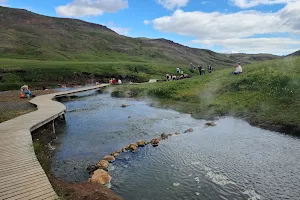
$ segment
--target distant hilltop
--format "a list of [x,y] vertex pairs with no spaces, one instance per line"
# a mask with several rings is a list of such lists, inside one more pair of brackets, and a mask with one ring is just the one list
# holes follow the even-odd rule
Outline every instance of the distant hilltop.
[[191,48],[163,38],[157,39],[137,38],[133,38],[120,35],[105,26],[74,19],[50,17],[41,15],[21,9],[0,7],[0,23],[1,29],[0,36],[1,40],[0,49],[0,54],[2,58],[23,58],[45,60],[71,60],[78,61],[82,60],[101,61],[105,59],[109,59],[113,61],[124,61],[122,60],[137,62],[151,61],[163,63],[186,64],[192,62],[196,64],[206,65],[208,64],[221,67],[232,66],[238,61],[244,64],[252,63],[258,61],[270,60],[280,57],[275,55],[265,54],[223,54],[204,49]]

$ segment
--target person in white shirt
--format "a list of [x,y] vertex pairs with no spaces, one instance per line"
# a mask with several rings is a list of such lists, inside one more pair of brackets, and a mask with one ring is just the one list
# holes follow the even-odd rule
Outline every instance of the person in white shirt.
[[238,74],[242,73],[242,68],[240,63],[237,63],[237,66],[235,71],[231,73],[234,74]]
[[178,66],[176,70],[179,75],[180,73],[180,68]]
[[118,84],[122,84],[122,82],[119,78],[118,80]]

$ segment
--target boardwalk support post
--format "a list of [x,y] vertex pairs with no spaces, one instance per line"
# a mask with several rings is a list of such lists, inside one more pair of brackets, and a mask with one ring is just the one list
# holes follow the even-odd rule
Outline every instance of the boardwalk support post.
[[55,121],[53,119],[52,125],[53,129],[53,133],[55,133]]

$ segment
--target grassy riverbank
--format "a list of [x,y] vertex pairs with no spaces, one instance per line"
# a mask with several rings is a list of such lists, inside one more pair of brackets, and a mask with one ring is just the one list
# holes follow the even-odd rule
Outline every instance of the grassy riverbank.
[[300,125],[300,104],[299,100],[300,96],[300,57],[270,61],[244,66],[244,73],[240,75],[229,75],[232,69],[226,69],[217,71],[213,73],[184,80],[151,84],[141,85],[123,86],[122,91],[130,90],[132,95],[136,97],[148,97],[155,98],[160,101],[160,106],[172,108],[182,112],[189,113],[198,118],[209,118],[214,116],[231,115],[245,118],[256,123],[263,123],[289,125]]
[[[42,61],[38,60],[12,59],[2,58],[0,61],[0,91],[19,89],[21,85],[25,83],[34,87],[57,85],[58,83],[71,84],[82,84],[87,83],[89,79],[94,83],[97,81],[102,82],[100,81],[108,82],[109,78],[113,77],[130,80],[134,82],[147,82],[151,78],[163,78],[165,73],[173,73],[177,68],[167,63],[146,62],[114,61],[101,61],[96,62],[90,61]],[[188,68],[188,66],[176,65],[183,69]],[[136,66],[138,73],[133,72]]]

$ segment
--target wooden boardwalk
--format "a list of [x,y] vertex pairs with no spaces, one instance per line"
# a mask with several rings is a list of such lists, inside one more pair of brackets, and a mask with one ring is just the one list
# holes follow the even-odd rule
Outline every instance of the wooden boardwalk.
[[38,110],[18,117],[0,124],[0,200],[8,199],[13,200],[21,199],[22,200],[36,199],[40,200],[45,199],[58,199],[58,198],[51,185],[47,177],[35,155],[32,143],[31,131],[36,129],[53,120],[64,113],[66,109],[64,105],[56,101],[52,101],[53,98],[57,96],[61,96],[79,92],[97,89],[108,86],[108,84],[100,85],[55,93],[36,97],[29,102],[38,106]]

